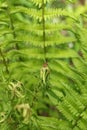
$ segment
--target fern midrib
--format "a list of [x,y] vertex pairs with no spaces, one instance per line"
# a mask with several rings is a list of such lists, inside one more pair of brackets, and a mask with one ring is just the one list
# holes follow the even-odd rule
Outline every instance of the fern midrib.
[[44,17],[45,13],[45,9],[44,0],[42,0],[42,20],[43,32],[43,43],[44,55],[44,62],[47,62],[46,55],[46,50],[45,41],[46,37],[45,30],[45,18]]
[[86,111],[87,107],[86,105],[84,108],[80,113],[78,117],[72,127],[72,130],[74,130],[74,129],[77,125],[77,124],[80,120],[82,118],[81,114],[85,111]]

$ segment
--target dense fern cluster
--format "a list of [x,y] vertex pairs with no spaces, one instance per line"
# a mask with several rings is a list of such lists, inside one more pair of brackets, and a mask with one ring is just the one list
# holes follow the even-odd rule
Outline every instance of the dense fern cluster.
[[85,28],[86,24],[86,16],[87,6],[81,7],[70,12],[66,9],[57,8],[55,9],[50,6],[52,1],[53,0],[17,0],[19,1],[11,0],[1,0],[0,3],[0,69],[0,130],[10,130],[14,129],[19,130],[82,130],[86,130],[87,118],[86,113],[87,115],[87,78],[86,65],[87,67],[86,59],[87,55],[86,53],[87,49],[86,42],[86,36],[87,32]]

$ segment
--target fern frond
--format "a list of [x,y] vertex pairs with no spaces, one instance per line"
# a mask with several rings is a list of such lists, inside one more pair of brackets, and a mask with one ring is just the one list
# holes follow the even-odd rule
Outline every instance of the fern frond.
[[[42,21],[42,10],[30,9],[23,7],[19,6],[15,8],[15,12],[22,12],[37,20]],[[48,9],[46,10],[45,8],[45,12],[44,17],[45,21],[48,20],[49,20],[55,17],[64,16],[68,16],[68,14],[66,10],[58,9]]]

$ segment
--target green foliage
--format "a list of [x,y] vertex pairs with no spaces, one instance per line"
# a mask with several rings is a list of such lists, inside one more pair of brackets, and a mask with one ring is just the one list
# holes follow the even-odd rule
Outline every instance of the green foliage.
[[87,30],[85,29],[86,25],[87,15],[86,17],[87,6],[79,7],[73,11],[69,12],[67,8],[55,8],[50,7],[52,0],[17,0],[19,1],[11,0],[1,0],[0,3],[0,130],[13,130],[11,129],[19,130],[82,130],[86,130],[87,118],[87,73],[86,69],[87,63],[87,51],[86,40]]

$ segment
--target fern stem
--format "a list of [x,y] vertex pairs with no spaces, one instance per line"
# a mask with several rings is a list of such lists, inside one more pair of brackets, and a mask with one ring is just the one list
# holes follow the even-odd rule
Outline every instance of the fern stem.
[[12,18],[10,14],[10,9],[9,4],[10,6],[9,1],[10,0],[7,0],[8,5],[7,9],[7,13],[10,21],[10,27],[13,33],[13,36],[15,39],[16,35],[14,31],[14,27]]
[[45,10],[44,0],[42,0],[42,18],[43,30],[43,42],[44,54],[44,61],[47,62],[46,56],[46,52],[45,39],[46,38],[45,31],[45,20],[44,16]]
[[[15,39],[16,38],[16,34],[14,29],[13,20],[10,13],[10,5],[9,0],[7,0],[8,7],[7,8],[7,12],[10,22],[10,29],[12,30],[13,38]],[[19,50],[19,48],[17,44],[16,45],[16,49]]]
[[35,103],[37,99],[38,101],[38,94],[40,90],[41,84],[40,82],[39,82],[37,87],[35,88],[34,93],[33,99],[32,100],[31,107],[32,109]]
[[3,63],[6,69],[6,72],[9,73],[9,68],[8,70],[7,62],[1,49],[0,47],[0,54],[3,60]]
[[[12,34],[14,39],[16,38],[16,35],[14,27],[13,21],[10,11],[10,5],[9,0],[7,0],[8,7],[7,8],[7,12],[10,22],[10,29],[12,30]],[[20,49],[17,43],[16,43],[15,47],[18,51]],[[19,57],[19,61],[22,61],[22,59],[23,58]]]

